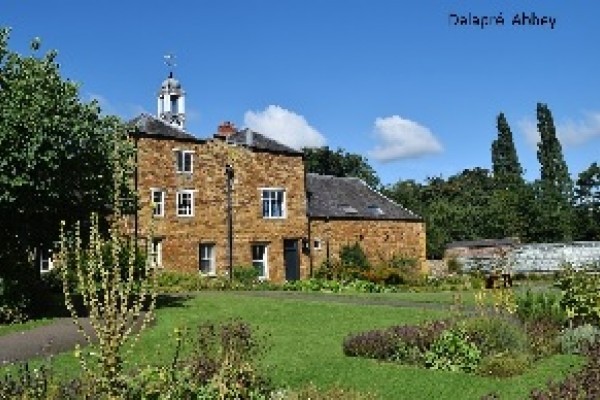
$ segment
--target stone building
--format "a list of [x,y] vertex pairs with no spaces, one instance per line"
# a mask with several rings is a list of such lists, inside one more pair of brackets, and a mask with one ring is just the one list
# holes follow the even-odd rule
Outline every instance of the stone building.
[[309,235],[311,246],[310,260],[312,268],[318,268],[324,261],[337,258],[343,246],[359,243],[371,265],[384,263],[395,257],[405,257],[417,259],[420,270],[427,273],[425,230],[424,220],[412,212],[395,203],[378,192],[368,187],[365,182],[357,178],[343,178],[307,173],[307,179]]
[[337,178],[306,174],[302,153],[248,129],[239,130],[231,123],[223,123],[211,138],[202,139],[185,132],[185,94],[180,83],[171,74],[163,83],[158,94],[158,112],[156,117],[142,114],[130,122],[137,160],[135,183],[142,208],[135,217],[138,237],[151,237],[154,262],[165,269],[212,275],[227,274],[229,265],[255,265],[262,278],[277,281],[309,278],[313,268],[329,256],[336,255],[343,244],[359,241],[371,259],[386,259],[394,255],[405,255],[425,261],[425,236],[424,223],[420,218],[370,189],[360,180],[353,178]]

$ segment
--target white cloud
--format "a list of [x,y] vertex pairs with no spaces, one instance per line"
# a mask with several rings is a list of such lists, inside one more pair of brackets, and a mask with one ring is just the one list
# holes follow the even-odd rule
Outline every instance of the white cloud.
[[[570,147],[582,145],[594,139],[600,137],[600,112],[585,113],[583,118],[577,121],[569,120],[559,123],[555,123],[557,135],[562,145],[566,147]],[[531,119],[523,119],[518,124],[528,143],[535,147],[540,140],[540,136],[537,127],[537,122]]]
[[270,105],[263,111],[247,111],[244,116],[244,124],[249,128],[295,149],[300,149],[303,147],[317,147],[324,146],[326,142],[325,137],[308,123],[304,117],[291,111],[276,105]]
[[412,158],[417,158],[429,154],[435,154],[443,151],[443,147],[429,129],[413,121],[401,117],[397,115],[390,116],[392,117],[378,118],[375,121],[374,133],[379,142],[374,149],[369,152],[371,157],[382,162],[388,162]]

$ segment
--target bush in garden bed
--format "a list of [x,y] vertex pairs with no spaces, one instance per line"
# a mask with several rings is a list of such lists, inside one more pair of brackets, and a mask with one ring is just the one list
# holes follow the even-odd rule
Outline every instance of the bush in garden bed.
[[477,374],[484,376],[490,376],[503,378],[523,374],[531,365],[531,360],[527,354],[511,352],[506,352],[487,356],[482,359],[477,369]]
[[511,318],[498,315],[493,316],[484,316],[468,318],[460,322],[460,326],[464,329],[470,340],[473,343],[481,350],[484,356],[512,351],[521,353],[529,351],[528,337],[521,323]]
[[584,352],[586,348],[600,340],[600,328],[589,324],[585,324],[574,328],[566,328],[561,333],[559,338],[560,342],[561,352],[565,354],[580,354]]
[[523,373],[531,366],[533,361],[557,353],[557,327],[544,321],[524,324],[508,315],[492,314],[480,316],[464,316],[458,320],[444,320],[429,322],[419,325],[402,325],[350,335],[343,341],[343,350],[346,355],[364,357],[422,366],[428,368],[454,371],[475,372],[486,376],[507,377]]

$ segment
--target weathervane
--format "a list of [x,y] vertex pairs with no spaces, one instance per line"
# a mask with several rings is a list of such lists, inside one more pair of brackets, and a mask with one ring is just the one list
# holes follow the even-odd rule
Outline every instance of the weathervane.
[[176,56],[173,54],[170,53],[163,56],[165,64],[169,67],[170,71],[170,75],[172,78],[174,66],[175,68],[176,66]]

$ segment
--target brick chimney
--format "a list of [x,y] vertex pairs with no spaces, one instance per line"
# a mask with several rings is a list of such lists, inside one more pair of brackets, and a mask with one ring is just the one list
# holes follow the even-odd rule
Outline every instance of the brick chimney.
[[218,127],[217,132],[214,136],[216,138],[225,139],[236,132],[236,130],[235,126],[232,122],[228,121],[226,121],[221,123]]

